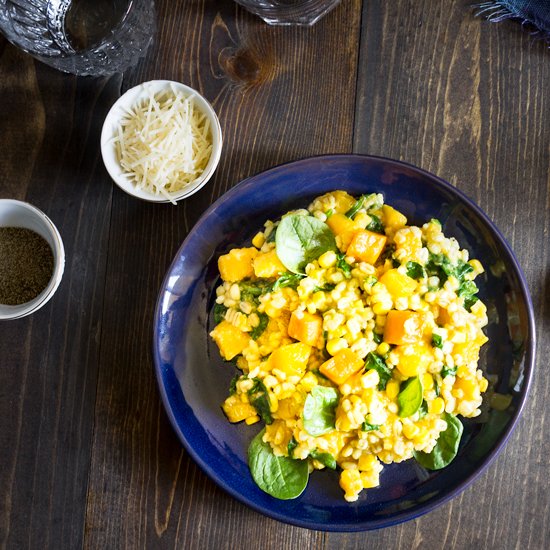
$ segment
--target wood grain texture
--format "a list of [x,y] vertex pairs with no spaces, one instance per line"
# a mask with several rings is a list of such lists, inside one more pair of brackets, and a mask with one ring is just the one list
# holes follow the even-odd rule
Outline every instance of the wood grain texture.
[[79,548],[82,544],[99,350],[103,292],[112,187],[101,168],[97,144],[102,121],[109,106],[119,93],[120,78],[99,81],[81,80],[52,71],[1,40],[0,47],[0,102],[2,109],[0,160],[0,196],[25,200],[43,210],[58,227],[66,248],[66,269],[59,290],[49,303],[30,317],[3,323],[0,328],[0,464],[0,548]]
[[313,154],[351,150],[360,18],[360,2],[346,2],[312,29],[270,28],[231,2],[162,2],[158,3],[159,34],[154,48],[145,62],[125,78],[124,88],[152,78],[173,78],[195,87],[211,101],[219,116],[224,137],[224,146],[220,166],[208,187],[177,206],[142,204],[115,190],[108,259],[105,322],[103,326],[92,463],[89,488],[86,530],[86,548],[242,548],[246,533],[246,545],[286,549],[322,547],[324,534],[286,526],[257,514],[224,493],[202,473],[182,449],[162,409],[153,372],[150,348],[154,305],[162,279],[177,248],[198,217],[212,201],[243,178],[278,163]]
[[550,505],[549,492],[550,444],[544,435],[550,428],[550,414],[546,405],[550,384],[550,374],[545,364],[550,350],[549,332],[550,306],[550,124],[550,53],[543,43],[536,42],[514,22],[494,26],[474,17],[468,4],[462,1],[412,2],[406,0],[393,2],[370,1],[364,4],[354,151],[402,159],[438,174],[472,197],[499,227],[512,246],[526,275],[535,308],[538,338],[536,379],[524,414],[502,454],[472,486],[454,500],[418,520],[377,533],[344,536],[328,535],[328,548],[373,548],[520,549],[544,549],[550,544]]

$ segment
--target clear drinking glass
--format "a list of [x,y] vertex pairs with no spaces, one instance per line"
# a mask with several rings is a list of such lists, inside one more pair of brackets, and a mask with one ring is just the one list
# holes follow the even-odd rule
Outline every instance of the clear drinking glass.
[[269,24],[274,25],[294,25],[311,26],[335,7],[341,0],[234,0],[249,11],[260,17]]
[[24,50],[37,59],[59,70],[73,74],[99,76],[120,72],[132,66],[144,55],[152,40],[155,28],[154,0],[0,0],[0,30],[10,42]]

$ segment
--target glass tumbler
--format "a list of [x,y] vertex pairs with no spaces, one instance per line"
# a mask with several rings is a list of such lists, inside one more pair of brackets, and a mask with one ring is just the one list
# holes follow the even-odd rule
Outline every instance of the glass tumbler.
[[335,7],[341,0],[234,0],[244,7],[250,12],[260,17],[267,23],[273,25],[294,25],[311,26]]
[[78,75],[102,76],[120,72],[136,64],[139,59],[144,56],[152,40],[155,29],[154,0],[0,0],[0,30],[10,42],[39,60],[61,71]]

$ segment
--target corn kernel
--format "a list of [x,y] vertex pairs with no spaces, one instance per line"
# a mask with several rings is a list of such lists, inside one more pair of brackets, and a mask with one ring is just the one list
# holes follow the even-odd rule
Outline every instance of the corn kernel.
[[261,248],[265,241],[265,237],[263,233],[262,232],[258,232],[252,240],[252,244],[257,248]]
[[433,389],[434,385],[434,383],[432,375],[428,373],[424,373],[422,377],[423,386],[424,390],[429,390]]
[[387,383],[386,388],[386,395],[387,395],[389,399],[395,399],[397,396],[399,392],[399,388],[400,384],[397,380],[391,380]]
[[383,342],[378,345],[377,350],[376,350],[379,355],[383,355],[387,354],[390,350],[390,346],[387,342]]
[[332,339],[327,342],[326,346],[327,352],[333,356],[340,351],[348,347],[347,341],[343,338],[336,339]]
[[445,408],[445,404],[444,400],[440,397],[438,397],[428,404],[428,407],[429,413],[434,414],[442,414]]
[[245,419],[245,423],[248,425],[251,425],[257,423],[260,419],[261,418],[257,415],[251,417],[249,417]]
[[419,429],[416,425],[412,424],[404,424],[402,430],[402,431],[406,438],[411,439],[412,439],[419,433]]
[[375,456],[371,454],[362,454],[358,461],[358,469],[361,471],[367,471],[372,470],[376,466],[377,460]]
[[479,383],[479,388],[480,392],[484,392],[487,390],[488,386],[488,380],[484,378],[482,378]]
[[328,268],[333,266],[334,265],[335,265],[337,259],[336,255],[334,251],[328,251],[324,253],[318,258],[319,265],[324,268]]

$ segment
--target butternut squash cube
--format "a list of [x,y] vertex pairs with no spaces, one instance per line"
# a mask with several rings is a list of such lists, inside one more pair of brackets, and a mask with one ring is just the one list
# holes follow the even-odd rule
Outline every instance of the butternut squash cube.
[[288,333],[290,337],[310,346],[317,346],[322,335],[322,318],[318,315],[312,314],[306,311],[297,310],[292,313],[288,327]]
[[337,385],[340,385],[353,375],[363,368],[364,362],[359,356],[349,349],[345,348],[326,361],[319,367],[319,371]]
[[384,225],[389,228],[395,231],[403,227],[407,224],[407,218],[401,213],[392,207],[388,205],[383,205],[382,209],[384,221]]
[[274,278],[279,276],[283,273],[287,271],[286,269],[279,259],[275,249],[273,249],[266,253],[259,253],[253,260],[253,266],[255,277],[264,278]]
[[393,298],[408,297],[415,293],[417,282],[409,276],[401,273],[396,269],[387,270],[378,281],[386,286],[386,288]]
[[256,416],[257,413],[255,408],[249,403],[242,402],[238,395],[232,395],[226,399],[222,405],[222,409],[230,422],[234,423],[242,421],[248,418]]
[[329,227],[335,235],[340,237],[341,244],[340,249],[345,252],[347,249],[355,234],[360,228],[354,221],[346,216],[342,213],[335,213],[329,217],[326,222]]
[[346,251],[346,254],[353,257],[358,260],[374,265],[382,252],[385,246],[387,240],[387,236],[362,229],[357,231],[356,231]]
[[248,334],[236,327],[226,320],[222,320],[210,333],[210,335],[216,343],[220,351],[220,353],[225,360],[230,360],[241,353],[247,347],[250,342],[251,338]]
[[248,248],[233,249],[227,254],[220,256],[218,260],[218,267],[222,280],[229,282],[237,282],[254,275],[253,260],[258,254],[258,250],[253,247]]
[[425,317],[421,312],[409,311],[390,310],[387,315],[386,321],[384,329],[383,341],[390,344],[401,345],[419,342],[423,336],[425,321]]
[[304,343],[298,342],[299,343],[287,344],[282,346],[273,351],[269,359],[271,368],[280,370],[288,376],[292,376],[297,375],[301,376],[305,373],[311,350],[311,346]]
[[433,360],[432,350],[430,348],[425,342],[422,341],[417,343],[399,346],[397,346],[394,350],[398,357],[398,361],[396,367],[403,376],[410,377],[418,376],[426,371]]

